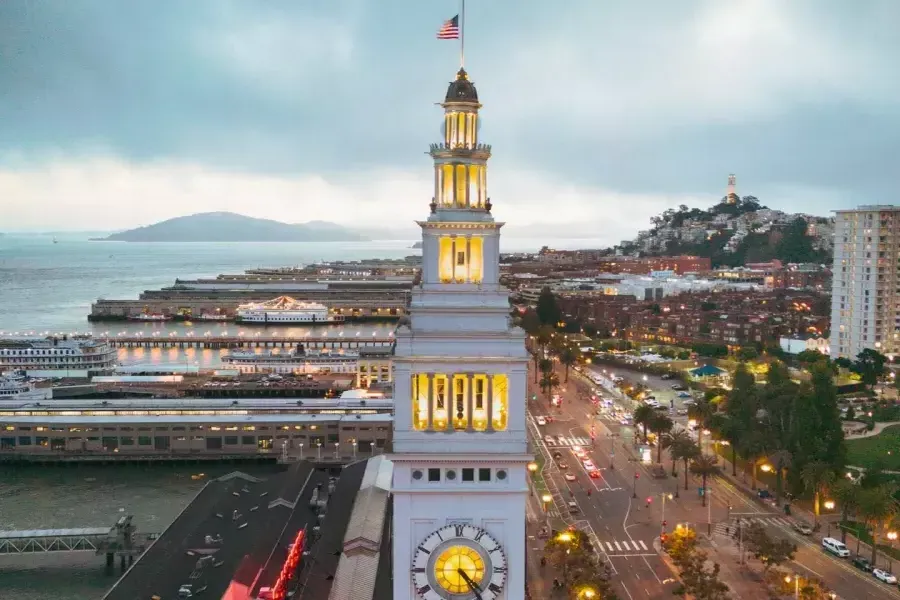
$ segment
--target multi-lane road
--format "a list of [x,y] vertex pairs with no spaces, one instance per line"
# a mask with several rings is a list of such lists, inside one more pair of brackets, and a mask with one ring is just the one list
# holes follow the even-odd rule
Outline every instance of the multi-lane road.
[[[724,535],[726,526],[731,530],[737,519],[757,521],[782,537],[790,537],[800,548],[791,567],[800,575],[822,578],[841,598],[900,599],[900,591],[856,570],[848,562],[824,553],[817,540],[804,537],[793,530],[788,517],[736,488],[722,477],[716,477],[709,483],[708,506],[704,507],[699,493],[700,481],[689,477],[686,491],[680,463],[678,477],[653,478],[652,464],[641,463],[634,442],[634,428],[597,414],[584,389],[598,388],[573,370],[560,391],[561,407],[551,407],[544,396],[534,389],[529,392],[530,428],[544,460],[543,476],[555,498],[549,513],[590,532],[595,545],[610,565],[621,597],[632,600],[669,596],[675,584],[672,573],[658,553],[659,537],[665,520],[665,529],[670,532],[679,523],[695,528],[701,533],[714,532],[713,540],[722,544],[733,543]],[[667,407],[672,400],[676,410],[684,407],[668,381],[655,377],[647,377],[618,368],[614,373],[650,386],[660,403]],[[600,471],[600,477],[591,479],[575,452],[579,447]],[[537,416],[552,416],[547,424],[539,426]],[[663,451],[663,464],[669,472],[672,466]],[[616,399],[614,392],[604,391],[604,397]],[[632,408],[627,400],[620,400],[626,409]],[[603,376],[603,368],[594,367],[596,373]],[[682,416],[675,419],[684,423],[687,419]]]

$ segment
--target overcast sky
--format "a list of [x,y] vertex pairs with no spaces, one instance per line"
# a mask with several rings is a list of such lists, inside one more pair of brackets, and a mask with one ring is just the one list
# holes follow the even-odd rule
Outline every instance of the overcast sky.
[[[458,66],[459,44],[434,38],[441,22],[459,12],[455,0],[126,0],[1,0],[0,5],[0,230],[90,230],[127,228],[189,213],[222,210],[292,222],[320,219],[355,225],[406,223],[427,213],[433,185],[427,145],[440,139],[440,102]],[[469,0],[466,27],[466,65],[484,103],[482,139],[494,145],[488,180],[495,215],[523,233],[537,226],[573,224],[573,232],[617,241],[647,226],[650,215],[681,203],[706,207],[723,195],[728,173],[736,173],[740,195],[754,194],[769,207],[822,214],[860,204],[895,202],[900,151],[899,0],[562,0]]]

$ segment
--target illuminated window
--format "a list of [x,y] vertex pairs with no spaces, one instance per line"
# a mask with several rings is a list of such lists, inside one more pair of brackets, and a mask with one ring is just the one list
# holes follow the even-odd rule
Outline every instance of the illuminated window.
[[443,236],[438,239],[438,274],[440,283],[480,283],[483,278],[483,237]]
[[464,375],[454,375],[453,380],[454,405],[453,408],[453,427],[457,430],[466,430],[468,423],[468,413],[466,405],[467,383],[467,377]]
[[453,183],[454,179],[453,175],[454,171],[452,163],[441,165],[441,202],[444,207],[452,207],[453,203]]
[[492,426],[495,431],[505,431],[508,426],[508,379],[506,375],[493,375],[492,378],[493,387],[491,400],[492,404]]
[[487,430],[487,388],[488,380],[486,375],[475,375],[472,385],[474,398],[473,403],[473,413],[472,417],[473,423],[473,430],[481,432]]
[[434,401],[435,405],[434,412],[434,424],[433,426],[435,430],[446,430],[448,423],[447,398],[448,390],[448,379],[446,375],[442,374],[436,374],[433,376],[434,394]]
[[456,179],[455,194],[456,192],[455,205],[458,208],[465,208],[467,205],[467,170],[466,166],[461,164],[456,166]]
[[413,412],[413,428],[418,431],[422,431],[426,429],[428,425],[428,387],[429,379],[427,374],[421,374],[413,375],[412,380]]

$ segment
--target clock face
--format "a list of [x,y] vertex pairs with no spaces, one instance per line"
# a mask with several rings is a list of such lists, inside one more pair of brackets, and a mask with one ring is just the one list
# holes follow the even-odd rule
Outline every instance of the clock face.
[[466,524],[456,524],[442,527],[425,538],[415,551],[412,568],[412,578],[419,597],[425,600],[493,600],[499,596],[505,584],[507,569],[506,556],[500,544],[484,529]]

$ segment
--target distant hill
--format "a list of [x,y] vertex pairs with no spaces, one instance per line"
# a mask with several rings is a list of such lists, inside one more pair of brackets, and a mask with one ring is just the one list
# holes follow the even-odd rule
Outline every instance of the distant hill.
[[312,242],[369,241],[368,237],[362,233],[330,222],[316,221],[299,224],[289,224],[267,219],[254,218],[228,212],[210,212],[174,218],[151,225],[116,233],[102,238],[91,238],[95,241],[157,242]]

